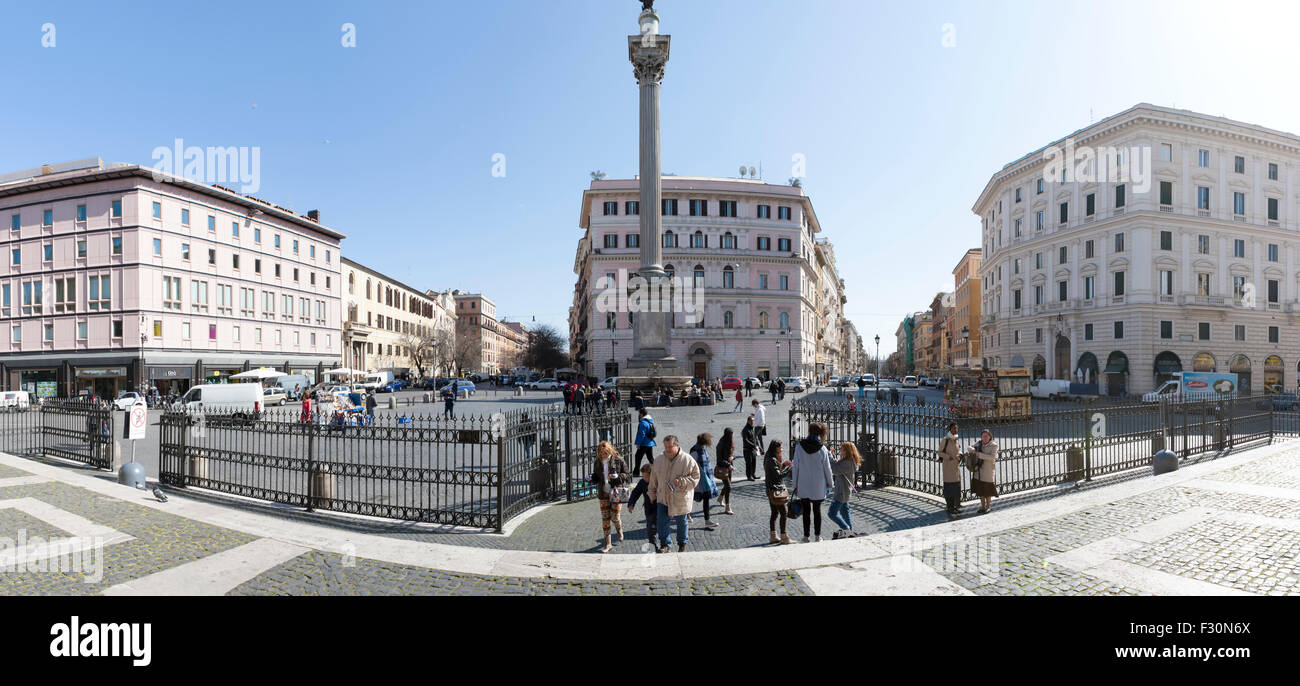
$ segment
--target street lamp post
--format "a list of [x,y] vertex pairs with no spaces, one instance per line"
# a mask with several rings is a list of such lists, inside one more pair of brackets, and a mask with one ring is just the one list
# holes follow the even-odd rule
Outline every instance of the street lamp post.
[[878,383],[881,376],[881,362],[879,352],[880,336],[876,335],[874,339],[877,349],[877,371],[876,378]]
[[781,346],[781,342],[778,340],[776,343],[777,354],[776,355],[776,362],[778,366],[775,376],[779,378],[779,353]]

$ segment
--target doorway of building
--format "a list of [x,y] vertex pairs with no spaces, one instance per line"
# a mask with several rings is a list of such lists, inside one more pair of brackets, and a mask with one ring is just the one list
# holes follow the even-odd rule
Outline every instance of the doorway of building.
[[1055,379],[1071,379],[1071,373],[1070,339],[1062,335],[1057,335],[1054,349],[1055,365]]

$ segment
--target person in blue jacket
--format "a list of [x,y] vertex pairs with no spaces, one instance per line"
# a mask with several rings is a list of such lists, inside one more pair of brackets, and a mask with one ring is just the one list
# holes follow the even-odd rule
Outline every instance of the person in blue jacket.
[[654,437],[657,432],[653,418],[643,406],[638,411],[639,421],[634,443],[637,447],[635,455],[634,472],[640,472],[642,457],[646,459],[650,465],[654,463],[653,449],[657,446]]
[[703,530],[710,531],[716,530],[716,525],[710,520],[710,498],[718,498],[719,492],[713,472],[709,449],[713,444],[713,436],[708,433],[702,433],[697,438],[696,444],[691,448],[690,453],[699,466],[700,480],[696,487],[696,500],[702,502],[705,525]]

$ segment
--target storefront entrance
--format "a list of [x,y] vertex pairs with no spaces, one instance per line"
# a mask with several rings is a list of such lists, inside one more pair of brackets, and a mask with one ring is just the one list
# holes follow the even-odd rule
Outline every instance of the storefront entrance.
[[100,399],[107,400],[114,400],[120,391],[131,390],[127,376],[127,367],[90,367],[76,368],[74,372],[74,395],[90,394]]

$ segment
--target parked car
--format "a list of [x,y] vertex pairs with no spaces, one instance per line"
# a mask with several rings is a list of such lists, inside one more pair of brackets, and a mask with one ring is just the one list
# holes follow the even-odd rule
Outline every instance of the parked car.
[[721,386],[723,390],[735,390],[743,387],[744,383],[740,378],[732,376],[734,377],[726,377],[722,379]]
[[552,377],[547,377],[533,382],[528,386],[535,390],[557,390],[561,388],[562,384]]
[[607,391],[617,388],[619,376],[612,376],[606,378],[599,383],[599,389]]
[[761,389],[765,387],[766,382],[756,377],[751,377],[747,379],[751,385],[751,388],[756,389]]
[[283,406],[287,399],[287,395],[283,389],[278,386],[273,386],[265,389],[263,393],[263,402],[265,406]]
[[139,402],[144,402],[144,398],[140,393],[127,391],[121,391],[113,403],[114,408],[118,410],[125,410],[129,409]]
[[842,384],[842,378],[839,376],[830,376],[827,382],[827,385],[833,387],[839,387],[844,384]]
[[802,379],[798,377],[783,377],[782,380],[786,383],[786,392],[802,392],[807,388]]
[[919,380],[916,376],[908,375],[903,378],[902,385],[903,388],[919,388]]
[[453,379],[442,387],[438,389],[438,393],[449,390],[454,384],[457,392],[463,391],[474,392],[476,391],[475,383],[469,379],[462,378],[460,379]]
[[865,374],[861,377],[867,386],[878,386],[878,381],[873,374]]

